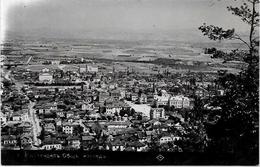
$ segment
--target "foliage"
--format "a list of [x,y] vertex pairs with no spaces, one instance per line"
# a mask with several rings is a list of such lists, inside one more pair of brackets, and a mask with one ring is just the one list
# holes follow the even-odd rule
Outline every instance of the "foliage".
[[235,57],[239,57],[243,62],[247,64],[246,68],[241,70],[240,74],[231,74],[226,71],[222,72],[219,72],[219,76],[217,83],[224,88],[225,93],[222,97],[215,98],[214,104],[222,108],[222,112],[219,114],[220,118],[215,124],[208,124],[207,127],[208,135],[212,140],[209,146],[209,150],[224,152],[230,152],[228,151],[239,153],[251,152],[254,150],[258,150],[258,129],[259,119],[258,121],[259,114],[258,107],[259,99],[259,78],[258,74],[259,68],[258,64],[259,60],[258,56],[259,44],[258,38],[256,35],[256,29],[259,25],[259,14],[256,10],[256,5],[259,5],[259,0],[248,0],[239,7],[228,6],[227,9],[232,12],[233,15],[240,17],[242,21],[250,25],[249,42],[248,42],[235,33],[235,29],[224,30],[224,29],[216,26],[203,24],[199,29],[205,35],[213,40],[236,39],[244,43],[248,48],[248,52],[242,52],[238,50],[232,52],[228,55]]

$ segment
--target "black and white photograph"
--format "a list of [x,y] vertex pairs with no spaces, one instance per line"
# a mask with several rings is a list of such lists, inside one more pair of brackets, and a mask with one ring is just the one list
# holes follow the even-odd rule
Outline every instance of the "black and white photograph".
[[121,165],[154,165],[158,166],[203,165],[219,166],[228,165],[259,165],[259,0],[0,0],[1,75],[0,102],[1,144],[1,165],[68,165],[72,166]]

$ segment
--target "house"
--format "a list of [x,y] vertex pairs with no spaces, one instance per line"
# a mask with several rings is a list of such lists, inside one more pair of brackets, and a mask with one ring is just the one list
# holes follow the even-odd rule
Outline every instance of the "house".
[[147,138],[145,132],[137,132],[137,134],[139,142],[143,143],[146,142],[147,142]]
[[20,110],[16,112],[14,112],[11,116],[11,120],[14,121],[21,122],[19,121],[26,122],[24,121],[29,121],[29,119],[28,110]]
[[81,145],[80,138],[81,137],[75,136],[69,136],[66,140],[68,141],[68,145],[75,149],[80,149],[80,143]]
[[42,143],[42,147],[40,147],[44,150],[61,150],[62,148],[61,142],[54,138],[47,138],[49,139],[44,139]]
[[51,64],[54,65],[59,65],[60,63],[60,61],[58,60],[54,60],[56,61],[52,61]]
[[87,103],[83,103],[81,107],[82,110],[93,110],[94,109],[94,105],[92,102],[91,104]]
[[99,92],[98,98],[100,103],[102,103],[106,101],[110,96],[111,95],[107,92],[106,92],[100,91],[102,92]]
[[50,114],[51,112],[51,110],[57,110],[57,104],[55,103],[51,104],[53,103],[49,103],[45,104],[40,104],[35,106],[35,108],[39,110],[39,114]]
[[83,73],[87,71],[87,68],[85,64],[83,65],[79,65],[79,73]]
[[26,133],[22,134],[20,138],[21,140],[21,145],[22,147],[26,147],[32,145],[33,143],[32,136],[30,134]]
[[162,136],[159,140],[160,145],[161,144],[166,143],[174,141],[173,140],[171,136]]
[[81,145],[84,150],[91,150],[94,142],[96,142],[96,141],[95,137],[94,137],[90,135],[84,135],[82,136]]
[[21,121],[21,114],[17,113],[13,113],[11,117],[12,122],[13,121],[17,121],[17,122]]
[[108,115],[115,115],[113,114],[117,113],[119,114],[121,110],[129,110],[130,108],[131,107],[127,104],[123,102],[119,101],[114,101],[116,102],[109,102],[105,104],[105,114]]
[[57,110],[56,112],[57,116],[61,118],[65,118],[65,112],[62,110]]
[[134,141],[134,142],[127,143],[128,148],[129,147],[134,151],[140,152],[145,150],[148,146],[145,144],[138,141]]
[[161,144],[171,142],[173,142],[181,139],[181,137],[172,135],[164,135],[159,139],[159,143]]
[[5,147],[16,147],[17,145],[17,140],[16,136],[12,135],[1,135],[1,144],[2,148]]
[[157,107],[160,106],[167,106],[168,104],[168,103],[170,96],[165,90],[161,90],[161,96],[158,96],[156,93],[154,96],[155,103]]
[[130,122],[120,122],[114,121],[112,122],[108,122],[107,124],[107,128],[109,132],[118,131],[124,130],[125,129],[130,126]]
[[53,77],[52,73],[49,73],[49,69],[45,68],[46,69],[43,69],[41,73],[39,75],[39,82],[51,83],[53,81]]
[[68,134],[66,134],[60,133],[56,135],[56,140],[60,141],[60,142],[63,146],[67,141]]
[[207,96],[208,95],[208,91],[200,86],[197,88],[196,87],[195,95],[201,97]]
[[115,140],[115,141],[110,142],[112,143],[107,144],[106,148],[107,150],[118,151],[124,151],[125,149],[125,142],[119,140]]
[[120,93],[120,95],[119,99],[124,99],[126,96],[126,90],[124,88],[120,88],[118,89]]
[[54,133],[56,132],[56,128],[54,124],[55,123],[45,123],[44,126],[44,130],[45,132]]
[[66,118],[70,118],[70,117],[74,116],[74,112],[72,111],[68,111],[66,114]]
[[131,100],[131,97],[132,93],[128,91],[125,93],[125,98],[129,100]]
[[73,130],[74,128],[72,124],[67,122],[63,123],[62,127],[62,131],[67,134],[73,134]]
[[169,98],[167,97],[157,96],[153,97],[155,98],[155,104],[157,107],[162,106],[167,106],[168,104]]
[[94,110],[90,111],[88,111],[88,115],[91,119],[92,118],[96,119],[101,117],[99,112],[98,112]]
[[32,124],[29,122],[22,122],[22,123],[18,125],[18,128],[22,130],[22,132],[26,133],[27,132],[31,132],[32,128]]
[[189,98],[182,95],[177,95],[179,96],[174,96],[169,99],[169,106],[174,106],[176,108],[190,108],[190,100]]
[[108,87],[110,90],[113,89],[117,88],[119,86],[115,83],[110,83],[109,82]]
[[131,101],[134,102],[138,100],[138,94],[136,93],[132,93],[131,96]]
[[151,108],[150,115],[150,119],[154,119],[165,118],[165,112],[164,108]]
[[170,119],[165,122],[168,127],[173,127],[174,126],[176,121]]
[[92,65],[88,64],[87,67],[87,72],[93,73],[97,73],[98,71],[98,66],[97,66],[93,64]]
[[110,92],[110,96],[116,100],[120,100],[121,98],[121,94],[119,90],[113,90]]
[[145,131],[146,139],[147,137],[147,142],[151,142],[152,141],[152,137],[156,135],[157,134],[153,131]]

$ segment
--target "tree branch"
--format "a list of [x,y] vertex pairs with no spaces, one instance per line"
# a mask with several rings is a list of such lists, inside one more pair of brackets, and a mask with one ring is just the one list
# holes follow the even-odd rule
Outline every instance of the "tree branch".
[[237,34],[235,34],[235,35],[230,38],[232,39],[236,39],[241,41],[245,44],[246,44],[249,49],[250,49],[250,45]]

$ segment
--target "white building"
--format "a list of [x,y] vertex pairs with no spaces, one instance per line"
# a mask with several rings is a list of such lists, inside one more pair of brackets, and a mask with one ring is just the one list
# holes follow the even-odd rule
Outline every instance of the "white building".
[[64,133],[69,134],[73,134],[73,126],[71,125],[66,124],[68,125],[63,125],[62,130]]
[[54,143],[52,144],[46,144],[42,146],[42,149],[46,150],[50,150],[54,149],[57,150],[61,150],[62,148],[61,144],[56,143],[58,144]]
[[87,65],[87,71],[90,72],[98,72],[98,66],[94,65]]
[[51,62],[53,66],[54,65],[59,65],[60,63],[60,61],[58,60],[53,61]]
[[190,108],[190,100],[189,98],[182,95],[178,95],[180,96],[174,96],[169,99],[169,106],[174,106],[176,108]]
[[154,119],[165,118],[165,112],[164,108],[151,108],[150,115],[150,119]]
[[161,96],[155,95],[154,96],[156,106],[164,106],[168,105],[169,100],[170,96],[170,94],[169,94],[164,90],[162,90],[161,93],[162,95]]
[[41,71],[43,72],[39,74],[39,80],[40,82],[44,82],[51,83],[53,81],[53,77],[51,73],[48,72],[50,71],[46,68]]
[[173,141],[172,137],[168,136],[164,136],[162,137],[161,137],[159,141],[160,143],[161,144],[171,142]]
[[160,143],[161,144],[171,142],[173,142],[181,139],[182,138],[178,136],[174,136],[170,135],[172,136],[165,136],[161,137],[159,141]]

